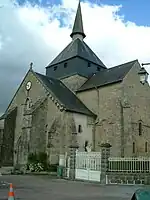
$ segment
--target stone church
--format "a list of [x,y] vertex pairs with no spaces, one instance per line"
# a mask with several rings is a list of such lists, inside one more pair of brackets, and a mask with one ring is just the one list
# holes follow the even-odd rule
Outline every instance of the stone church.
[[111,144],[111,156],[120,156],[124,157],[135,156],[150,156],[150,89],[147,80],[148,74],[144,68],[140,66],[139,60],[135,60],[110,68],[107,67],[90,48],[84,41],[85,35],[83,27],[81,7],[79,3],[74,23],[72,32],[70,36],[72,40],[56,58],[47,66],[45,75],[38,73],[34,70],[31,63],[30,68],[12,99],[1,120],[4,120],[4,131],[1,152],[1,161],[3,166],[6,166],[26,163],[29,152],[47,152],[51,163],[58,163],[59,155],[69,153],[69,146],[73,143],[77,143],[79,151],[100,151],[100,146],[103,142]]

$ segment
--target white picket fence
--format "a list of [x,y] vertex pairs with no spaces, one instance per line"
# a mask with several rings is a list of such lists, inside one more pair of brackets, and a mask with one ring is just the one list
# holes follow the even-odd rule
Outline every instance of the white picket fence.
[[111,172],[136,172],[140,173],[140,172],[144,173],[145,171],[145,173],[150,172],[150,158],[148,157],[127,157],[123,158],[119,157],[111,157],[109,158],[109,162],[108,171]]

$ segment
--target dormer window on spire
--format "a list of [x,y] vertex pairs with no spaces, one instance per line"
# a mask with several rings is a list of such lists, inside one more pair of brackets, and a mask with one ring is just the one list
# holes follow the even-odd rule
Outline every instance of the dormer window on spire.
[[97,71],[100,71],[100,67],[97,67]]
[[88,67],[91,67],[91,63],[89,61],[88,63]]
[[54,71],[56,71],[57,70],[57,66],[54,66]]
[[64,68],[67,68],[68,63],[66,63],[68,62],[64,63]]

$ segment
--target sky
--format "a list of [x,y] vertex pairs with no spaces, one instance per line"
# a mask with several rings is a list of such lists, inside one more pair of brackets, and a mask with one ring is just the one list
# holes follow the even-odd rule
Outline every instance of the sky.
[[[45,68],[60,51],[71,41],[70,35],[76,12],[78,0],[5,0],[0,0],[0,113],[4,112],[18,87],[29,68],[30,61],[34,63],[33,69],[41,73],[45,73]],[[81,1],[81,5],[83,16],[84,28],[86,36],[85,41],[99,57],[107,67],[112,67],[116,65],[136,59],[138,59],[140,63],[146,62],[150,62],[150,13],[148,8],[150,8],[150,0],[87,0],[85,1]],[[146,68],[150,74],[150,66]]]

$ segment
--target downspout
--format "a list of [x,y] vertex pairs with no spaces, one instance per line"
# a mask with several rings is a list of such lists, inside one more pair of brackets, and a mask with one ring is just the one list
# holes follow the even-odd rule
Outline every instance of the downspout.
[[97,87],[95,85],[95,87],[97,94],[97,111],[98,109],[97,116],[98,116],[96,120],[95,118],[95,120],[93,128],[93,151],[97,150],[96,149],[96,126],[99,122],[99,98],[100,94],[99,96],[99,91]]
[[121,157],[124,157],[124,108],[121,101],[120,102],[120,116],[121,130]]
[[124,98],[124,88],[122,85],[121,89],[121,93],[120,108],[120,117],[121,131],[121,157],[124,157],[124,107],[122,103],[122,101]]

